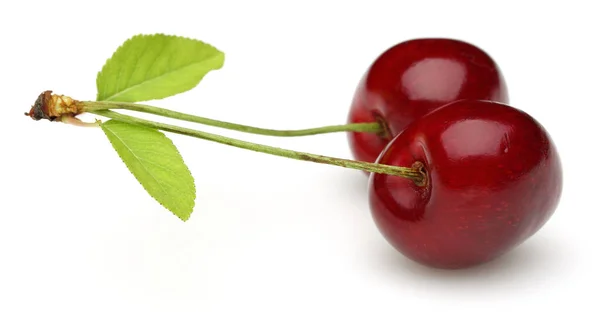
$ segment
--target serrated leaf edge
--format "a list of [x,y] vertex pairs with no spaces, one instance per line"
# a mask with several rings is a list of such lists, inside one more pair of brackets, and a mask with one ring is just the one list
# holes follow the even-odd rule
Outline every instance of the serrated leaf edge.
[[[105,62],[101,69],[96,76],[96,80],[97,82],[105,69],[112,58],[119,52],[125,48],[126,44],[140,37],[157,37],[161,36],[189,40],[196,41],[208,46],[220,52],[217,56],[207,59],[207,60],[211,60],[219,57],[223,58],[218,67],[215,67],[213,70],[221,69],[224,65],[224,61],[225,57],[224,53],[215,46],[201,40],[185,36],[167,34],[163,33],[155,33],[153,34],[138,34],[131,37],[124,41],[113,53]],[[111,99],[127,90],[132,89],[130,87],[117,93],[107,98],[101,101],[110,101],[110,97]],[[175,72],[179,70],[184,69],[198,63],[194,63],[177,69],[178,70],[167,72],[170,73]],[[135,86],[137,87],[160,77],[156,77]],[[156,100],[163,99],[170,96],[156,98]],[[192,87],[192,89],[198,86],[200,81]],[[96,97],[98,100],[99,93],[98,91]]]
[[[195,203],[189,213],[181,216],[178,215],[173,211],[169,209],[160,201],[156,197],[152,195],[143,183],[141,183],[133,173],[133,171],[129,164],[125,162],[119,154],[113,142],[109,138],[109,142],[121,160],[125,165],[129,171],[146,192],[149,195],[158,203],[162,206],[168,211],[183,221],[188,221],[195,208]],[[197,191],[195,185],[195,179],[185,161],[183,163],[188,172],[189,172],[192,179],[193,201],[195,202],[197,198]],[[158,130],[147,127],[145,127],[146,129],[153,130],[159,133],[171,143],[175,149],[178,155],[183,159],[181,154],[171,139],[162,132]],[[102,124],[101,128],[105,131],[110,131],[114,136],[122,142],[124,146],[128,147],[127,146],[114,132],[106,128]],[[131,152],[129,148],[128,151],[137,158],[138,158],[135,154]],[[154,176],[153,175],[153,180],[158,181]],[[142,128],[144,126],[135,125]],[[169,197],[173,197],[170,194]],[[164,193],[168,194],[167,192]]]

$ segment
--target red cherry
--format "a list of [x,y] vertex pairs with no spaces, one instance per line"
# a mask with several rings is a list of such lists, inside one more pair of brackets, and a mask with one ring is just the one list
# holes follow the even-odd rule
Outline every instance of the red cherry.
[[387,135],[368,133],[350,132],[348,136],[351,151],[355,159],[369,162],[373,162],[391,139],[419,117],[441,106],[460,99],[481,99],[508,103],[508,92],[503,76],[499,68],[489,55],[477,47],[465,42],[449,39],[435,39],[431,38],[406,41],[393,46],[378,57],[363,76],[355,92],[348,119],[348,123],[382,122],[388,131]]
[[369,180],[369,198],[372,215],[377,226],[388,242],[408,258],[427,266],[452,269],[464,268],[484,263],[503,255],[536,233],[554,213],[562,193],[562,171],[560,159],[552,139],[540,123],[522,111],[504,104],[474,100],[461,100],[442,107],[416,120],[388,144],[377,161],[383,164],[410,167],[417,163],[423,164],[423,171],[427,178],[424,186],[419,186],[407,178],[373,173]]

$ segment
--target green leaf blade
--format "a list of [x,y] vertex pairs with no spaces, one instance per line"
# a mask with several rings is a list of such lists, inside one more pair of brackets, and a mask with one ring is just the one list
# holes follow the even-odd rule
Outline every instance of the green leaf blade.
[[224,63],[224,53],[212,46],[199,40],[176,36],[160,34],[152,35],[136,35],[124,42],[107,61],[96,78],[97,92],[96,101],[111,101],[134,102],[161,99],[191,90],[211,71],[221,69]]
[[171,140],[158,130],[113,120],[108,120],[101,125],[102,129],[116,151],[129,170],[148,193],[158,202],[182,220],[187,221],[192,213],[196,197],[196,190],[194,180],[189,170],[179,152]]

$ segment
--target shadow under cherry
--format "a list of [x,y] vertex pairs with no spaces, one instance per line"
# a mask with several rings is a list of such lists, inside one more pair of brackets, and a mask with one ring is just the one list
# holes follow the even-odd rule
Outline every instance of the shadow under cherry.
[[404,283],[408,280],[429,287],[440,287],[446,289],[451,289],[458,286],[467,286],[479,290],[510,287],[516,287],[530,285],[539,285],[541,280],[555,278],[565,266],[565,256],[568,252],[554,241],[544,237],[538,237],[526,242],[502,256],[489,262],[471,268],[454,270],[437,269],[424,266],[405,257],[386,243],[374,245],[367,260],[372,262],[370,266],[374,273]]

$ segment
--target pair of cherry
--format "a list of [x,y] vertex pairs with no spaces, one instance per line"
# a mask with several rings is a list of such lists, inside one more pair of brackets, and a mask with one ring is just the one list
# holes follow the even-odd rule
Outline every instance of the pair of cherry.
[[[377,226],[390,243],[405,256],[427,266],[453,269],[470,267],[495,259],[511,250],[539,231],[555,212],[562,190],[562,167],[555,145],[544,127],[530,115],[510,105],[506,83],[498,66],[487,53],[469,43],[448,39],[420,39],[403,42],[390,48],[378,57],[363,76],[356,90],[349,117],[349,125],[292,131],[280,131],[238,125],[128,102],[92,101],[77,101],[65,96],[51,95],[51,91],[43,92],[27,115],[36,120],[44,119],[86,125],[74,116],[84,112],[94,112],[99,115],[156,129],[178,133],[256,151],[297,159],[331,164],[370,171],[369,198],[372,215]],[[351,130],[348,135],[352,152],[358,162],[275,148],[109,112],[110,109],[127,109],[258,134],[301,135]]]
[[510,105],[505,80],[498,66],[490,56],[477,47],[465,42],[447,39],[419,39],[403,42],[390,48],[377,58],[362,78],[355,93],[349,116],[349,123],[379,122],[385,130],[380,134],[351,132],[348,136],[352,153],[357,160],[404,167],[419,167],[424,177],[420,183],[399,176],[371,173],[369,180],[369,198],[372,215],[378,228],[389,243],[408,258],[427,266],[451,269],[464,268],[488,262],[508,252],[536,233],[549,219],[556,209],[562,190],[562,170],[559,156],[551,138],[542,125],[528,114]]

